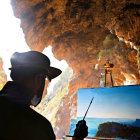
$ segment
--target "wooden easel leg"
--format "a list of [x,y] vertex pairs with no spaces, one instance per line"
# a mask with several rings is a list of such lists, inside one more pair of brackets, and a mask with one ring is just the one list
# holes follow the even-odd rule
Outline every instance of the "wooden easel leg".
[[111,82],[113,88],[114,87],[112,75],[112,71],[110,74],[111,78]]
[[106,78],[107,70],[105,68],[105,80],[104,84],[105,82],[104,87],[106,87]]

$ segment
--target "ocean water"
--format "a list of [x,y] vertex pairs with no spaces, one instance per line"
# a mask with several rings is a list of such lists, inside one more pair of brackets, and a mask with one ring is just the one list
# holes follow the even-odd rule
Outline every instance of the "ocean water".
[[[85,119],[88,127],[88,133],[89,131],[88,136],[90,137],[94,137],[94,136],[96,133],[98,129],[98,125],[106,122],[117,122],[122,124],[126,124],[129,125],[134,126],[136,119],[132,119],[120,118],[87,118]],[[76,125],[78,121],[83,119],[83,117],[77,117],[77,119],[73,119],[71,120],[70,133],[68,134],[73,135],[74,133],[74,131],[76,127]]]

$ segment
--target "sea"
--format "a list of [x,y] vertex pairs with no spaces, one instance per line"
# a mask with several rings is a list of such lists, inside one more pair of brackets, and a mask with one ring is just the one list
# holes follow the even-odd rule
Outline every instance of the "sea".
[[[140,127],[140,124],[139,126],[135,123],[136,121],[136,119],[120,118],[86,118],[85,121],[86,119],[86,123],[88,127],[88,137],[94,137],[98,129],[99,124],[101,124],[107,122],[115,122],[128,125],[131,126],[135,126]],[[71,122],[70,130],[69,134],[72,135],[74,134],[74,131],[76,127],[76,125],[78,121],[83,119],[83,117],[77,117],[77,119],[72,119]]]

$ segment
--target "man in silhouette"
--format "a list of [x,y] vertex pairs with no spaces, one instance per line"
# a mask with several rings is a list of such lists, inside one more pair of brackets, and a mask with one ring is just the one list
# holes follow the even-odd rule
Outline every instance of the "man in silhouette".
[[[10,68],[11,72],[11,74],[10,75],[13,81],[8,81],[4,87],[0,92],[0,140],[56,140],[55,135],[52,127],[50,122],[45,118],[30,108],[31,105],[36,107],[40,102],[41,101],[44,88],[46,80],[49,83],[53,79],[61,74],[61,70],[58,69],[50,66],[50,61],[48,57],[43,54],[39,52],[33,51],[28,51],[30,52],[18,53],[14,53],[11,58],[11,63],[12,67]],[[74,134],[73,140],[80,140],[86,137],[88,133],[88,129],[85,121],[79,121],[76,127]]]

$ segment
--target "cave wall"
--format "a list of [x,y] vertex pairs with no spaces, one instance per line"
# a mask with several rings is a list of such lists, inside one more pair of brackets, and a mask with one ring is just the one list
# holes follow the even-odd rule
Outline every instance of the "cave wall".
[[[101,72],[105,72],[102,68],[108,58],[109,58],[114,65],[113,77],[115,85],[118,86],[127,84],[129,80],[131,84],[140,84],[140,77],[139,73],[140,69],[140,55],[139,51],[140,47],[140,43],[139,39],[140,35],[140,0],[120,0],[122,1],[114,0],[64,0],[10,0],[13,8],[14,14],[17,18],[21,19],[21,27],[25,35],[26,41],[29,46],[32,50],[43,51],[43,49],[49,45],[52,46],[55,57],[60,60],[65,59],[74,72],[69,85],[69,93],[61,100],[65,105],[68,114],[64,121],[68,122],[64,125],[60,123],[56,124],[56,128],[59,128],[59,133],[56,137],[60,137],[65,133],[61,133],[65,131],[68,133],[69,129],[70,122],[70,118],[76,117],[76,107],[77,103],[76,101],[77,97],[76,95],[77,89],[82,88],[92,88],[99,87],[100,76]],[[63,107],[60,107],[57,116],[62,120],[65,113],[63,110]],[[121,38],[121,41],[117,40]]]

